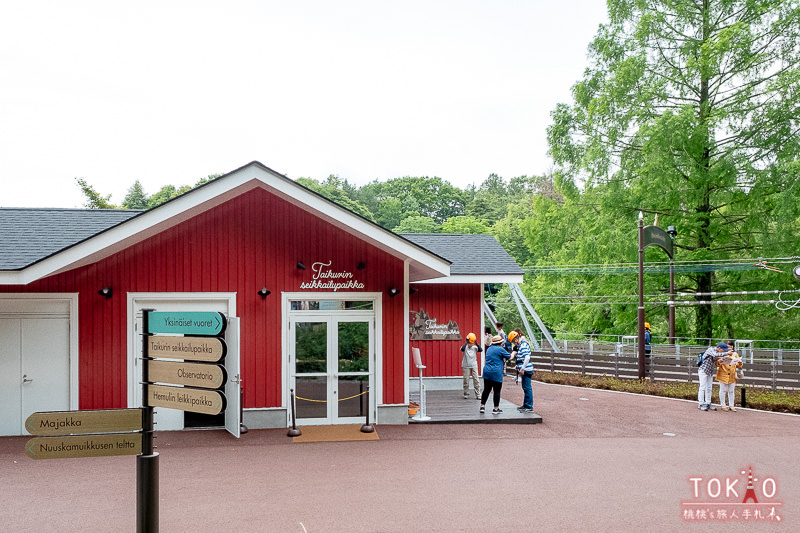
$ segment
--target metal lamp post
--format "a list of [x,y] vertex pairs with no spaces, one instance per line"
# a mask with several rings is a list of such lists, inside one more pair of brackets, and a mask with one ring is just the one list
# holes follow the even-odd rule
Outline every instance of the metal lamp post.
[[[668,311],[669,333],[669,344],[674,345],[675,343],[675,306],[674,302],[675,298],[674,275],[673,259],[670,255],[670,266],[669,281],[670,301]],[[667,231],[674,244],[675,237],[677,236],[677,232],[674,226],[668,226]]]
[[[639,246],[638,250],[639,258],[639,277],[638,334],[638,378],[644,379],[646,372],[644,339],[645,333],[644,324],[645,320],[643,275],[644,271],[644,250],[647,246],[654,245],[663,249],[670,258],[670,292],[672,300],[674,289],[674,284],[672,263],[673,255],[673,243],[674,237],[677,233],[671,225],[667,232],[655,225],[644,227],[643,222],[643,214],[640,210],[638,224]],[[672,302],[670,308],[670,338],[674,338],[674,310]]]
[[646,374],[645,359],[645,348],[644,344],[645,330],[644,326],[645,316],[643,286],[643,276],[644,248],[643,243],[644,237],[643,214],[640,210],[638,221],[638,293],[639,293],[637,314],[638,324],[638,375],[639,379],[644,379]]

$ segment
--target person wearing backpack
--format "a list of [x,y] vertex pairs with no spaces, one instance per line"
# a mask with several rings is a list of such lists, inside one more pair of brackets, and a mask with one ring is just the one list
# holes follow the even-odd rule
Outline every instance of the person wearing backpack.
[[721,342],[715,347],[711,346],[702,354],[701,363],[698,369],[699,384],[698,395],[698,409],[705,411],[716,411],[717,409],[711,404],[712,398],[712,388],[714,375],[716,368],[716,359],[729,351],[726,343]]
[[650,357],[652,349],[651,346],[651,333],[650,326],[649,322],[645,322],[644,327],[645,325],[644,341],[645,353],[645,357]]

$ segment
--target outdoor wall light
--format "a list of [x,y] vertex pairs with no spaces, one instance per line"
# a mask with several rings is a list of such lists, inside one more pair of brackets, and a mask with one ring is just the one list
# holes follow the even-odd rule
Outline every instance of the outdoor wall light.
[[359,270],[363,270],[365,267],[366,269],[366,263],[362,261],[357,264],[357,269]]
[[104,287],[98,291],[98,294],[103,296],[106,298],[111,298],[113,293],[113,291],[111,287]]
[[296,265],[297,267],[297,269],[304,270],[306,270],[306,266],[300,261],[298,261]]
[[263,298],[267,298],[265,297],[272,293],[265,287],[263,287],[256,293]]
[[389,296],[392,297],[396,296],[400,291],[394,287],[391,287],[388,292]]

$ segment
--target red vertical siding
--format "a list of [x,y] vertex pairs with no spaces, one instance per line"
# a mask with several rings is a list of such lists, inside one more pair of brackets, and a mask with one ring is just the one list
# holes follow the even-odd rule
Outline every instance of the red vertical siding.
[[[458,324],[462,340],[435,340],[411,341],[411,346],[419,348],[423,363],[426,367],[425,376],[462,376],[461,364],[462,356],[460,347],[469,332],[475,333],[478,339],[482,339],[481,322],[481,308],[482,288],[481,284],[442,284],[434,285],[422,284],[415,286],[416,291],[410,296],[409,309],[412,314],[422,309],[432,318],[436,319],[439,324],[446,324],[452,319]],[[417,375],[412,360],[410,367],[412,376]]]
[[[332,260],[340,269],[352,271],[365,285],[364,292],[383,292],[383,362],[383,397],[380,403],[403,403],[403,339],[403,298],[385,296],[389,286],[402,288],[403,262],[343,232],[337,228],[261,189],[255,189],[99,262],[40,280],[29,285],[0,287],[0,292],[79,292],[79,393],[81,409],[125,407],[127,395],[127,324],[126,293],[131,292],[235,292],[237,296],[237,314],[241,319],[241,361],[246,407],[271,407],[280,405],[284,355],[281,351],[281,291],[299,292],[301,283],[310,279],[310,263]],[[104,286],[113,287],[113,297],[107,300],[96,292]],[[273,293],[263,299],[256,292],[265,286]],[[309,271],[298,271],[296,261],[305,261]],[[365,270],[356,270],[359,262],[367,263]]]

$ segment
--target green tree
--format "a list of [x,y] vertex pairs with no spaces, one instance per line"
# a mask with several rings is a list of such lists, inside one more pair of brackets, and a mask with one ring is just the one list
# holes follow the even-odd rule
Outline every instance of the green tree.
[[150,209],[158,206],[188,191],[193,187],[187,186],[183,186],[178,188],[172,184],[163,186],[160,190],[148,198],[148,208]]
[[380,203],[387,199],[392,198],[400,199],[403,206],[407,206],[412,199],[419,215],[432,218],[439,224],[451,217],[465,214],[465,208],[470,198],[470,193],[462,190],[437,177],[404,177],[392,179],[382,183],[376,180],[360,188],[358,194],[358,199],[374,213],[378,213]]
[[510,201],[508,184],[496,174],[491,174],[480,186],[475,193],[474,197],[465,208],[465,213],[470,216],[490,224],[501,219],[505,216]]
[[405,217],[418,214],[419,213],[407,213],[403,208],[403,202],[398,198],[387,198],[378,203],[378,209],[376,218],[376,222],[384,228],[392,228],[398,226]]
[[134,184],[129,188],[128,192],[123,201],[122,206],[125,209],[148,209],[148,198],[140,181],[136,180]]
[[[709,260],[775,252],[787,242],[776,236],[779,224],[791,221],[791,233],[797,234],[797,207],[787,198],[798,178],[800,79],[800,8],[795,0],[608,0],[610,23],[601,26],[590,48],[590,65],[581,81],[572,88],[574,103],[557,105],[548,134],[550,152],[561,174],[588,189],[600,187],[597,202],[614,219],[635,222],[637,211],[660,215],[662,223],[678,227],[678,249],[681,259]],[[705,293],[722,289],[739,278],[710,271],[689,276],[695,291]],[[713,320],[711,305],[698,305],[694,325],[699,336],[710,337],[725,324]],[[632,260],[636,251],[627,250],[623,260]],[[779,220],[776,203],[784,207]]]
[[94,187],[88,184],[84,178],[75,178],[78,185],[84,195],[85,199],[83,206],[89,209],[114,209],[117,207],[110,202],[111,195],[103,196],[94,189]]
[[392,229],[393,232],[398,233],[441,233],[441,225],[436,222],[433,218],[418,215],[405,218],[398,226]]
[[347,209],[369,220],[374,222],[374,215],[370,210],[359,201],[351,198],[349,194],[349,185],[346,187],[347,182],[339,179],[338,177],[331,175],[322,184],[311,178],[298,178],[296,182]]
[[467,216],[457,216],[447,219],[442,225],[441,231],[444,233],[467,234],[491,234],[491,228],[482,221],[473,217]]

